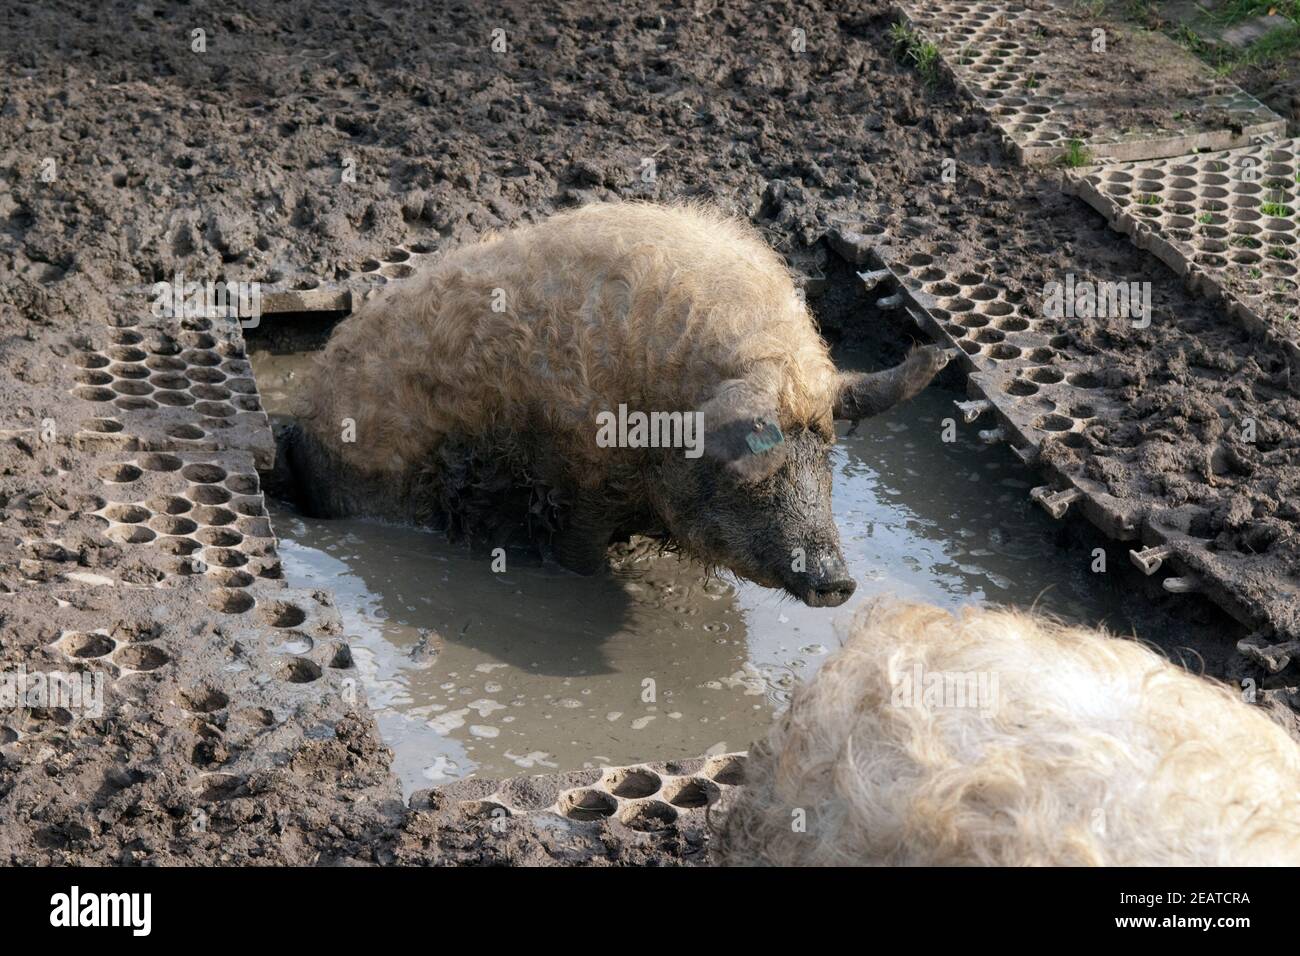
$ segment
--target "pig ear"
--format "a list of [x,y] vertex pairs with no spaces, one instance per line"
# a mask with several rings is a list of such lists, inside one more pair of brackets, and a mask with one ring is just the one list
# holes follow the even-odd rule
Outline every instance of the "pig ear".
[[834,418],[855,421],[875,415],[919,393],[948,362],[946,352],[932,345],[914,349],[905,361],[894,367],[881,372],[869,373],[841,372],[838,377],[837,392],[834,408]]
[[699,409],[703,417],[704,451],[707,456],[724,464],[736,477],[747,482],[760,481],[775,472],[785,460],[788,448],[778,422],[778,413],[775,401],[743,380],[730,380],[722,383],[713,397]]

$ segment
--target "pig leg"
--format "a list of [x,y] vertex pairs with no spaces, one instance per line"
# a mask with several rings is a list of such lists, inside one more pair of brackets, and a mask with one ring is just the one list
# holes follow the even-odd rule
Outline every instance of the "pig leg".
[[891,407],[914,396],[926,387],[935,375],[947,363],[947,356],[937,346],[924,346],[913,351],[905,361],[890,369],[876,373],[857,373],[841,374],[839,395],[834,412],[836,418],[854,421],[881,413]]
[[339,518],[362,514],[398,521],[411,521],[409,481],[395,477],[362,475],[346,465],[341,459],[301,425],[294,424],[277,430],[277,459],[271,483],[282,496],[292,499],[305,516],[321,518]]
[[562,566],[580,575],[592,575],[604,567],[608,545],[619,523],[596,494],[588,492],[578,492],[570,509],[565,526],[553,536],[552,543],[555,558]]

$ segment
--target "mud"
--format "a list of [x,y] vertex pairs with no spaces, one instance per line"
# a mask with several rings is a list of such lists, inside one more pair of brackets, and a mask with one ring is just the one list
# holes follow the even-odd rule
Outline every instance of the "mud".
[[90,586],[172,587],[201,580],[216,588],[241,589],[256,583],[283,587],[280,565],[253,458],[244,452],[127,453],[48,445],[18,437],[0,443],[0,592],[19,592],[36,587],[69,589]]
[[[1300,411],[1286,358],[1182,289],[1162,263],[1132,247],[1046,173],[1019,168],[1001,152],[999,131],[952,89],[929,89],[890,52],[888,5],[852,2],[749,5],[550,3],[504,7],[316,4],[254,0],[224,5],[120,2],[13,4],[0,45],[0,325],[5,356],[81,327],[123,323],[113,295],[183,272],[193,277],[278,281],[349,276],[401,243],[422,242],[435,251],[501,226],[598,198],[704,198],[754,220],[799,269],[816,276],[839,266],[823,237],[841,227],[871,239],[841,252],[866,261],[873,243],[894,243],[962,268],[981,264],[1031,300],[1064,275],[1152,283],[1158,316],[1149,329],[1097,322],[1059,325],[1060,350],[1102,366],[1119,414],[1089,423],[1084,447],[1060,449],[1116,496],[1175,512],[1262,608],[1300,573],[1295,502]],[[163,767],[190,768],[183,738],[157,716],[53,730],[66,778],[15,759],[16,740],[0,745],[0,803],[7,859],[155,863],[191,859],[215,862],[567,862],[564,847],[581,844],[592,862],[698,861],[700,844],[676,830],[627,843],[617,821],[590,822],[575,843],[521,822],[503,836],[438,809],[401,816],[381,809],[399,795],[368,717],[338,714],[331,737],[296,739],[305,771],[271,774],[220,803],[222,838],[203,841],[183,832],[194,802]],[[1222,647],[1205,664],[1214,676],[1267,678],[1280,699],[1300,682],[1292,664],[1271,675]],[[20,412],[17,429],[41,422],[32,380],[0,379],[0,407]],[[6,659],[40,659],[42,643],[22,627],[6,636]],[[64,376],[75,342],[20,362]],[[1293,615],[1265,610],[1259,623],[1267,639],[1300,633]],[[1227,434],[1245,416],[1257,420],[1262,440],[1247,446]],[[68,440],[90,416],[73,407],[59,432]],[[1194,617],[1206,609],[1193,598],[1164,598],[1162,607],[1183,602]],[[207,52],[191,51],[191,29],[206,28]],[[491,30],[506,30],[507,51],[490,51]],[[807,53],[790,50],[793,29],[806,31]],[[36,491],[13,473],[6,495]],[[883,316],[864,305],[857,322],[876,325]],[[946,158],[957,159],[956,181],[941,179]],[[1178,643],[1158,626],[1141,637]]]
[[402,803],[385,770],[385,755],[359,697],[346,694],[346,655],[337,616],[321,596],[278,589],[247,593],[264,610],[293,608],[297,640],[312,648],[287,656],[281,646],[285,633],[262,628],[237,604],[214,604],[215,593],[187,588],[170,591],[113,588],[25,593],[8,597],[0,623],[0,651],[7,676],[21,663],[29,674],[81,674],[101,682],[100,705],[32,706],[5,711],[0,759],[0,858],[12,864],[326,863],[340,858],[376,861],[384,833],[402,820]]

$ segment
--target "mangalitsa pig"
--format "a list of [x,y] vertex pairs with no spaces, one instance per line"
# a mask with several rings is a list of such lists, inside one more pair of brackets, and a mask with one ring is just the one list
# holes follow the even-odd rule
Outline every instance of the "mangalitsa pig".
[[875,415],[921,391],[946,361],[933,345],[914,350],[902,364],[880,373],[837,372],[788,268],[752,227],[701,205],[592,204],[455,250],[408,279],[386,287],[338,327],[307,378],[304,401],[284,444],[304,511],[321,516],[370,515],[507,541],[526,537],[571,570],[590,574],[603,567],[610,543],[646,533],[705,565],[787,592],[813,607],[841,605],[853,591],[831,510],[833,421]]

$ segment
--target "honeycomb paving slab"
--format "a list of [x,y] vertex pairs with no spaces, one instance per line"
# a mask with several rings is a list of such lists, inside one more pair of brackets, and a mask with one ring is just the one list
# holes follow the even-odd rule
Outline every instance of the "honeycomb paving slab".
[[[1121,400],[1105,388],[1105,370],[1088,358],[1066,348],[1059,320],[1043,316],[1040,303],[1026,290],[1007,288],[984,263],[961,266],[956,245],[939,244],[932,255],[884,245],[877,250],[905,295],[912,320],[934,340],[944,346],[966,374],[970,402],[961,409],[969,423],[979,422],[985,440],[1008,442],[1022,460],[1042,468],[1052,480],[1052,502],[1042,502],[1050,511],[1063,513],[1072,502],[1110,536],[1123,540],[1135,538],[1140,528],[1141,508],[1108,494],[1102,485],[1088,476],[1081,453],[1087,447],[1085,432],[1090,422],[1110,415]],[[1077,493],[1061,499],[1055,495],[1072,491]]]
[[68,444],[43,445],[20,437],[0,441],[0,591],[96,586],[175,587],[187,582],[225,589],[283,585],[280,561],[253,457],[245,452],[120,452],[82,449]]
[[705,864],[713,827],[743,784],[746,753],[729,754],[519,777],[504,780],[468,778],[440,788],[416,792],[409,801],[413,814],[407,830],[426,833],[445,847],[470,848],[507,861],[511,845],[526,844],[537,849],[525,862],[538,865]]
[[736,752],[714,756],[511,778],[505,781],[471,778],[431,791],[420,791],[411,798],[413,808],[437,802],[453,802],[469,818],[507,817],[546,813],[577,821],[615,819],[632,830],[659,830],[720,807],[743,781],[746,752]]
[[[234,706],[265,705],[282,723],[308,699],[321,696],[328,705],[357,693],[353,674],[338,676],[351,668],[351,653],[344,639],[342,620],[326,592],[258,586],[234,592],[212,591],[191,586],[163,592],[99,588],[28,592],[13,597],[0,620],[0,667],[24,664],[30,671],[95,671],[103,674],[110,695],[116,690],[146,706],[208,712],[185,704],[201,696],[200,685]],[[148,675],[154,694],[127,694],[128,686],[139,675]],[[12,727],[9,736],[21,740],[31,728]],[[5,721],[21,723],[22,713],[6,711]],[[306,686],[324,680],[323,686]]]
[[[274,776],[300,776],[299,787],[317,783],[347,789],[346,779],[316,780],[309,758],[316,744],[364,710],[364,699],[338,614],[326,594],[259,587],[238,591],[240,601],[228,603],[217,593],[192,588],[158,592],[106,588],[15,594],[0,613],[0,672],[29,679],[18,706],[0,711],[0,747],[6,781],[0,812],[10,825],[37,825],[53,816],[84,821],[88,830],[99,826],[87,795],[103,797],[164,780],[169,788],[158,800],[190,811],[177,821],[176,836],[206,840],[204,821],[224,803],[269,788]],[[56,697],[30,696],[38,678],[82,691]],[[396,799],[396,781],[384,780],[368,795],[373,799]],[[41,782],[51,777],[77,783],[51,792]],[[115,813],[111,800],[103,815]]]
[[307,312],[351,312],[389,282],[411,277],[418,268],[435,260],[439,251],[436,241],[411,240],[374,257],[346,263],[336,268],[333,278],[326,279],[301,271],[277,277],[263,285],[262,310],[264,315]]
[[1149,161],[1107,164],[1072,172],[1066,179],[1068,187],[1104,216],[1114,229],[1129,236],[1137,246],[1153,253],[1182,277],[1189,287],[1220,300],[1227,312],[1258,334],[1277,333],[1300,358],[1298,323],[1300,319],[1300,137],[1245,148]]
[[1009,29],[1026,21],[1030,16],[1030,9],[1022,3],[999,2],[915,2],[904,0],[895,5],[913,27],[937,44],[941,50],[952,48],[959,49],[979,38],[1001,35]]
[[60,314],[54,322],[36,322],[19,310],[0,310],[0,334],[22,333],[29,329],[45,330],[54,325],[83,335],[103,337],[108,330],[130,328],[147,335],[167,333],[177,337],[185,333],[205,332],[222,343],[240,340],[243,327],[250,321],[229,316],[209,317],[198,315],[173,315],[169,306],[159,311],[152,286],[137,286],[105,293],[103,321],[90,315]]
[[274,461],[274,441],[247,358],[238,322],[228,320],[155,318],[145,308],[119,316],[119,325],[85,324],[38,330],[0,327],[0,435],[23,434],[74,440],[87,447],[172,451],[180,449],[243,450],[253,453],[260,467],[269,468]]
[[1164,581],[1165,588],[1175,591],[1186,589],[1204,593],[1242,623],[1256,631],[1246,642],[1253,647],[1268,647],[1274,640],[1284,642],[1300,638],[1300,578],[1266,554],[1223,553],[1195,533],[1197,509],[1154,508],[1144,518],[1141,537],[1144,545],[1129,552],[1133,561],[1148,574],[1153,574],[1172,561],[1174,577]]
[[[1024,163],[1058,162],[1075,143],[1091,157],[1131,160],[1242,146],[1263,135],[1284,135],[1285,122],[1251,95],[1223,79],[1163,35],[1091,20],[1080,6],[1036,0],[1021,3],[913,0],[898,0],[897,9],[909,27],[936,46],[956,85],[976,101],[1002,131],[1008,148]],[[1098,30],[1103,30],[1104,49],[1097,48]]]
[[[1171,509],[1154,500],[1124,500],[1111,495],[1104,480],[1109,465],[1135,463],[1136,449],[1107,447],[1108,464],[1099,465],[1092,456],[1091,424],[1118,420],[1130,397],[1105,365],[1068,347],[1062,319],[1042,315],[1042,295],[1004,286],[986,265],[963,263],[957,244],[938,243],[929,254],[881,244],[873,249],[902,290],[899,299],[917,326],[946,348],[966,374],[969,400],[958,405],[967,423],[978,423],[984,440],[1008,443],[1019,457],[1045,475],[1047,482],[1031,491],[1031,497],[1055,518],[1079,512],[1111,538],[1130,543],[1133,560],[1149,574],[1164,570],[1163,588],[1174,593],[1201,592],[1246,626],[1279,639],[1300,638],[1300,581],[1266,555],[1214,550],[1211,542],[1193,535],[1203,508]],[[1159,327],[1159,313],[1150,318]]]

